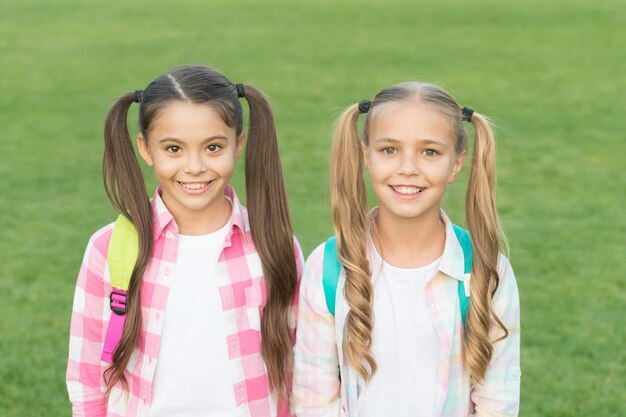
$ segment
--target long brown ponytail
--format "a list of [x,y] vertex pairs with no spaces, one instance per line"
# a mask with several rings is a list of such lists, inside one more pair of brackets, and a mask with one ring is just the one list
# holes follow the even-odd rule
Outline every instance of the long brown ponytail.
[[152,212],[139,165],[134,152],[127,125],[127,117],[128,109],[135,99],[135,94],[130,92],[121,96],[111,108],[106,118],[104,134],[105,144],[103,163],[103,175],[106,192],[116,210],[126,216],[134,224],[138,231],[139,249],[138,258],[131,276],[127,297],[127,315],[121,339],[113,355],[113,363],[104,374],[108,392],[120,380],[126,389],[127,383],[124,372],[139,338],[141,323],[140,288],[146,268],[151,257],[153,245],[152,226]]
[[[347,320],[347,337],[343,344],[350,363],[364,380],[369,381],[376,369],[376,363],[371,351],[373,320],[372,314],[373,294],[366,249],[368,237],[367,200],[362,170],[363,165],[357,129],[358,106],[355,104],[347,109],[340,118],[334,137],[331,158],[331,194],[334,224],[337,237],[339,257],[346,272],[346,283],[344,295],[350,308]],[[473,113],[471,120],[475,129],[475,139],[466,202],[466,216],[474,250],[471,286],[470,308],[463,338],[464,364],[469,372],[472,383],[480,382],[484,376],[492,356],[494,342],[508,336],[508,331],[493,310],[492,298],[499,284],[498,268],[498,257],[500,252],[506,251],[506,241],[497,216],[495,198],[495,140],[488,121],[478,113]],[[368,132],[379,106],[385,103],[403,101],[417,104],[422,103],[435,107],[449,117],[456,146],[455,150],[458,156],[467,150],[468,134],[463,125],[462,108],[447,92],[437,86],[425,83],[407,82],[382,90],[366,108],[367,113],[363,133],[363,145],[369,146]],[[495,325],[500,330],[498,339],[494,340],[491,332]]]
[[294,254],[294,241],[281,166],[275,126],[271,107],[263,94],[252,86],[245,85],[245,94],[250,110],[250,124],[248,132],[245,161],[246,195],[252,236],[261,260],[268,290],[267,304],[264,309],[261,327],[262,337],[262,353],[268,370],[270,385],[279,397],[286,394],[286,379],[293,369],[292,345],[294,341],[289,330],[289,310],[295,295],[297,270]]
[[[369,381],[376,370],[376,362],[371,352],[373,321],[372,315],[373,297],[373,288],[370,278],[370,268],[367,255],[368,228],[367,207],[367,195],[363,172],[363,157],[357,131],[358,106],[355,104],[347,109],[340,118],[334,136],[331,152],[330,170],[332,215],[337,241],[338,256],[346,272],[344,295],[350,308],[346,321],[346,338],[344,342],[344,348],[350,363],[364,380]],[[363,365],[364,360],[368,366]]]

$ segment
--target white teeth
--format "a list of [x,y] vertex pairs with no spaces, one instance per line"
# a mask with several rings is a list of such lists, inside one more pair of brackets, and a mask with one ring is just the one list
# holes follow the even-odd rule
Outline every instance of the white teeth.
[[401,186],[403,187],[393,187],[393,189],[397,192],[401,194],[409,195],[421,193],[423,189],[422,188]]
[[206,187],[207,183],[179,183],[185,188],[191,190],[197,190]]

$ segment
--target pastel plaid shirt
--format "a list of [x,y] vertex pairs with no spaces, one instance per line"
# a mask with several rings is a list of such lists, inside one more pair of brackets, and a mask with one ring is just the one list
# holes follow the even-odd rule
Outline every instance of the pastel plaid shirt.
[[[129,386],[128,392],[123,391],[120,384],[113,388],[107,402],[103,374],[109,364],[100,360],[107,326],[111,314],[109,299],[111,289],[107,255],[113,224],[108,225],[94,234],[89,241],[77,281],[71,321],[67,381],[68,392],[73,408],[73,416],[147,416],[151,400],[153,376],[158,358],[159,344],[166,304],[176,265],[178,245],[178,229],[173,217],[164,204],[157,189],[152,204],[154,219],[154,252],[145,274],[141,290],[142,324],[138,345],[126,369],[126,376]],[[225,329],[238,417],[289,416],[288,404],[283,401],[279,405],[269,391],[266,367],[260,353],[261,347],[260,323],[262,310],[266,302],[266,288],[260,259],[253,243],[246,209],[240,203],[233,189],[227,186],[225,194],[233,202],[230,226],[218,264],[216,274],[222,304]],[[302,272],[303,258],[298,242],[294,239],[294,246],[299,278]],[[290,325],[295,333],[297,295],[291,312]]]
[[[424,301],[439,337],[442,353],[439,360],[436,384],[436,415],[444,417],[464,417],[469,416],[492,417],[517,416],[519,408],[520,378],[520,330],[519,299],[516,279],[506,256],[500,256],[499,267],[500,284],[492,300],[495,312],[509,331],[509,337],[495,343],[492,359],[482,384],[470,387],[469,376],[462,363],[462,324],[458,296],[458,280],[463,281],[468,295],[470,276],[464,274],[463,252],[447,216],[442,211],[441,215],[446,225],[446,241],[438,273],[425,287]],[[337,286],[335,316],[328,311],[322,282],[324,249],[323,243],[308,258],[301,283],[295,355],[294,383],[292,398],[294,410],[299,417],[317,417],[358,416],[358,374],[349,364],[343,352],[346,319],[349,308],[343,294],[345,271],[341,272]],[[498,338],[499,332],[493,329],[492,340]],[[380,270],[376,265],[372,265],[372,271]]]

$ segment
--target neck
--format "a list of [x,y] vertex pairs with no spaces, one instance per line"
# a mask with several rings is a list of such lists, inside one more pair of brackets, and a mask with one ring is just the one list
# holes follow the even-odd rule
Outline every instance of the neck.
[[199,211],[179,211],[175,213],[170,210],[178,227],[180,234],[193,236],[209,234],[222,228],[230,218],[232,210],[232,203],[225,197],[213,203],[209,211],[205,210]]
[[377,249],[386,262],[401,268],[415,268],[430,264],[442,255],[445,244],[445,224],[437,211],[425,214],[416,219],[405,219],[394,216],[381,210],[375,221],[372,233],[372,239]]

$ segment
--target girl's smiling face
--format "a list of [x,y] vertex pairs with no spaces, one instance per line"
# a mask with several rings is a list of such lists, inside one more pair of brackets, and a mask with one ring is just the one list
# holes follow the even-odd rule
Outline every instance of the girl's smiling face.
[[244,139],[242,135],[238,138],[234,127],[227,126],[219,115],[208,105],[176,101],[164,106],[156,116],[145,139],[141,135],[138,139],[139,152],[146,163],[154,168],[155,175],[161,187],[163,201],[176,220],[182,233],[192,224],[197,221],[206,224],[209,218],[215,218],[216,227],[222,226],[230,212],[230,205],[224,195],[224,189],[232,177],[235,163],[242,151]]
[[369,144],[362,146],[365,163],[368,168],[373,189],[378,198],[381,216],[390,216],[397,219],[420,219],[438,217],[441,201],[448,184],[454,181],[463,164],[466,154],[457,155],[448,116],[434,107],[413,101],[402,101],[383,104],[376,108],[368,134]]

